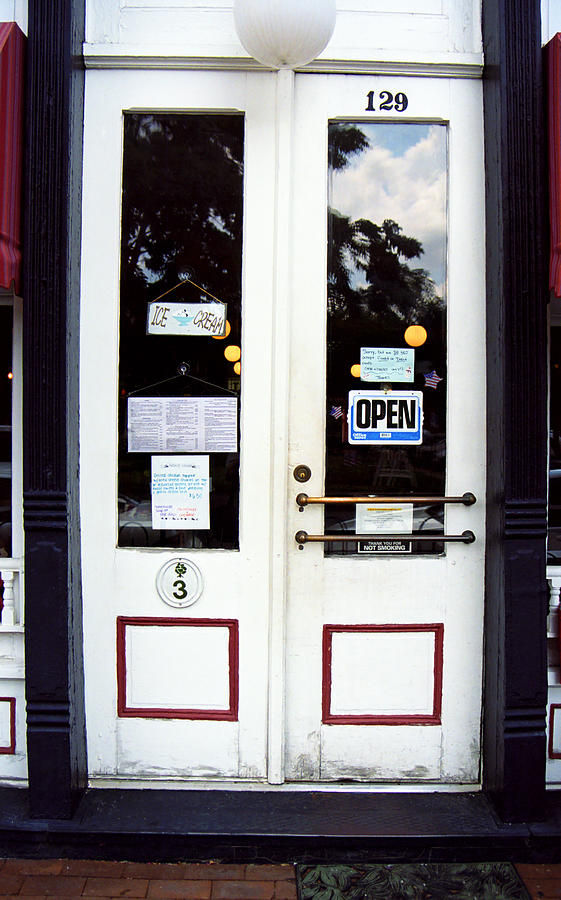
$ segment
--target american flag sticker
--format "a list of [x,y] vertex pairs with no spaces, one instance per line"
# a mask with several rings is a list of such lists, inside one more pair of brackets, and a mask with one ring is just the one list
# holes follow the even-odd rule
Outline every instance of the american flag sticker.
[[344,414],[342,407],[340,405],[338,406],[332,406],[330,411],[330,415],[334,417],[336,419],[341,418]]
[[429,373],[424,375],[425,382],[425,386],[430,388],[436,389],[439,382],[443,380],[437,373],[435,369]]

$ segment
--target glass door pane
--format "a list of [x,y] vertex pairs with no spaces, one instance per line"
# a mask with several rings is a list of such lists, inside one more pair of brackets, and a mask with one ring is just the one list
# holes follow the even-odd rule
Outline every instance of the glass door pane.
[[[435,533],[434,542],[390,541],[375,545],[367,542],[326,544],[326,553],[387,552],[441,553],[444,545],[436,539],[443,531],[444,509],[437,501],[408,506],[407,495],[444,495],[446,450],[446,379],[447,129],[445,124],[332,121],[329,126],[329,149],[326,495],[331,496],[393,495],[404,498],[404,505],[350,504],[326,507],[325,524],[326,534],[386,531]],[[423,408],[420,435],[413,418],[419,404]],[[350,421],[354,404],[357,416],[354,430]]]
[[[238,548],[239,446],[241,326],[241,295],[244,115],[235,114],[176,114],[152,113],[125,113],[122,220],[119,393],[119,546]],[[175,514],[163,515],[161,506],[156,523],[150,483],[172,465],[185,477],[186,452],[208,471],[210,494],[208,520],[195,527]],[[196,438],[201,429],[206,430],[203,446]]]

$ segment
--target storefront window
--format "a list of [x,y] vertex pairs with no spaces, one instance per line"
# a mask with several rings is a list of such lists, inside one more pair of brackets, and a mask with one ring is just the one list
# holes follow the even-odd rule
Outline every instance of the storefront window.
[[[561,564],[561,316],[556,315],[559,301],[552,301],[552,324],[550,330],[550,413],[549,436],[549,492],[548,515],[548,537],[547,554],[548,562],[556,565]],[[553,324],[559,320],[559,324]]]
[[13,311],[11,305],[0,305],[0,557],[12,557],[12,551],[12,394],[13,372],[12,352],[13,332]]
[[[447,347],[446,342],[447,164],[447,128],[439,124],[332,122],[329,129],[329,226],[328,271],[326,496],[360,496],[389,495],[404,499],[388,508],[354,504],[326,507],[325,533],[412,532],[412,541],[387,541],[386,551],[393,553],[441,553],[444,547],[437,537],[443,532],[444,509],[437,501],[411,505],[406,498],[416,495],[444,495],[446,464]],[[382,544],[332,542],[326,546],[326,553],[384,552]],[[424,543],[414,540],[414,533],[435,534],[435,540]]]
[[244,122],[243,115],[209,114],[130,113],[125,115],[123,176],[119,382],[120,412],[119,425],[118,546],[238,548],[239,438],[241,355],[241,290]]

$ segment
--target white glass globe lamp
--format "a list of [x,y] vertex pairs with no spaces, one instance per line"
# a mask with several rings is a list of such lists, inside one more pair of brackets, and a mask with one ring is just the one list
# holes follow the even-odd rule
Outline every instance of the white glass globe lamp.
[[336,0],[234,0],[234,18],[239,39],[247,52],[254,58],[266,66],[278,69],[285,68],[298,68],[315,59],[326,47],[334,30],[336,14]]

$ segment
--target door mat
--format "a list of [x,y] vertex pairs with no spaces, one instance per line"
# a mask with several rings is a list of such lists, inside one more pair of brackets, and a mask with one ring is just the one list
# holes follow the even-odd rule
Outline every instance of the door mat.
[[449,900],[532,900],[512,864],[506,863],[402,864],[388,864],[296,866],[299,900]]

